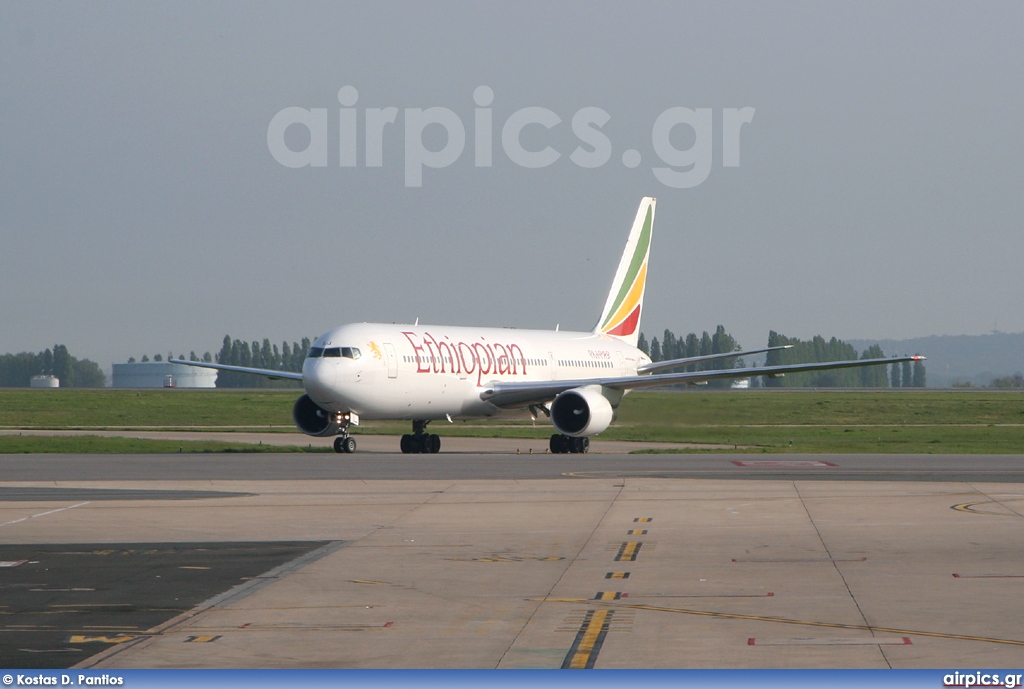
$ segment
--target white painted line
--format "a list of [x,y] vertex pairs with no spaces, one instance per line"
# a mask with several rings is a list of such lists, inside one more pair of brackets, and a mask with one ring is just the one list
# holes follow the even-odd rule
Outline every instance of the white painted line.
[[755,468],[799,468],[822,467],[837,467],[837,465],[831,462],[819,460],[733,460],[730,462],[738,467]]
[[53,514],[90,504],[91,502],[87,501],[70,506],[56,509],[11,521],[0,524],[1,527],[18,523],[23,522],[28,520]]
[[748,645],[769,646],[812,645],[829,646],[842,646],[911,645],[910,637],[865,637],[861,638],[839,637],[817,637],[815,638],[766,638],[762,639],[748,638]]

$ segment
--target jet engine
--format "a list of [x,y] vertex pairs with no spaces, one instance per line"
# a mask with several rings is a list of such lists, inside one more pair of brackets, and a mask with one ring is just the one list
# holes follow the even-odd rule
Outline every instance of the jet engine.
[[602,394],[600,386],[595,385],[567,390],[559,394],[551,404],[551,419],[555,428],[564,435],[578,437],[595,435],[607,429],[615,417],[615,412],[607,398]]
[[332,414],[317,405],[308,395],[303,394],[296,402],[293,408],[293,419],[299,430],[308,435],[320,437],[337,435],[340,429],[339,424],[331,418]]

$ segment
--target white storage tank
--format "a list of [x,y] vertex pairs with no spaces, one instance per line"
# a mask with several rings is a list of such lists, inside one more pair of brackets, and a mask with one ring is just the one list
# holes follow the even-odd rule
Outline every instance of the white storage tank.
[[59,388],[60,382],[58,378],[52,375],[37,375],[30,378],[30,387],[35,388]]
[[166,387],[187,388],[216,388],[217,370],[165,362],[136,363],[112,364],[112,388],[162,388]]

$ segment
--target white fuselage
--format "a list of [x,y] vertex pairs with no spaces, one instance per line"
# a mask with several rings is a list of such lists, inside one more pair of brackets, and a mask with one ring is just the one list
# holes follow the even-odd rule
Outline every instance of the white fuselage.
[[309,397],[324,410],[355,414],[364,419],[425,419],[493,417],[503,410],[481,399],[481,392],[495,382],[528,382],[636,376],[638,367],[651,361],[645,353],[615,337],[587,332],[525,330],[500,328],[362,323],[341,326],[317,338],[303,366],[303,383]]

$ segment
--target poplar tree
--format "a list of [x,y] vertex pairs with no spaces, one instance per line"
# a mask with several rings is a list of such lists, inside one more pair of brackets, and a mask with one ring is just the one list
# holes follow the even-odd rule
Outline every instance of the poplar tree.
[[53,373],[60,381],[62,386],[67,387],[74,387],[74,382],[73,362],[70,355],[65,345],[55,345],[53,349]]
[[[686,337],[681,357],[694,357],[699,355],[700,347],[700,343],[695,333],[690,332]],[[695,363],[686,368],[687,371],[696,371],[698,367]]]
[[661,352],[662,360],[669,360],[679,358],[677,354],[676,337],[669,329],[665,329],[661,345]]
[[922,361],[918,360],[913,362],[912,382],[914,387],[921,388],[926,388],[926,375],[925,366]]
[[657,362],[663,360],[661,347],[658,338],[654,337],[651,342],[651,348],[650,355],[653,362]]
[[[865,366],[860,369],[861,383],[864,387],[875,388],[883,388],[888,387],[889,383],[886,373],[886,367],[883,365]],[[878,344],[873,344],[862,353],[861,359],[869,359],[884,358],[884,353]]]
[[646,354],[650,355],[649,346],[645,336],[643,332],[641,331],[638,338],[637,347],[639,349]]

